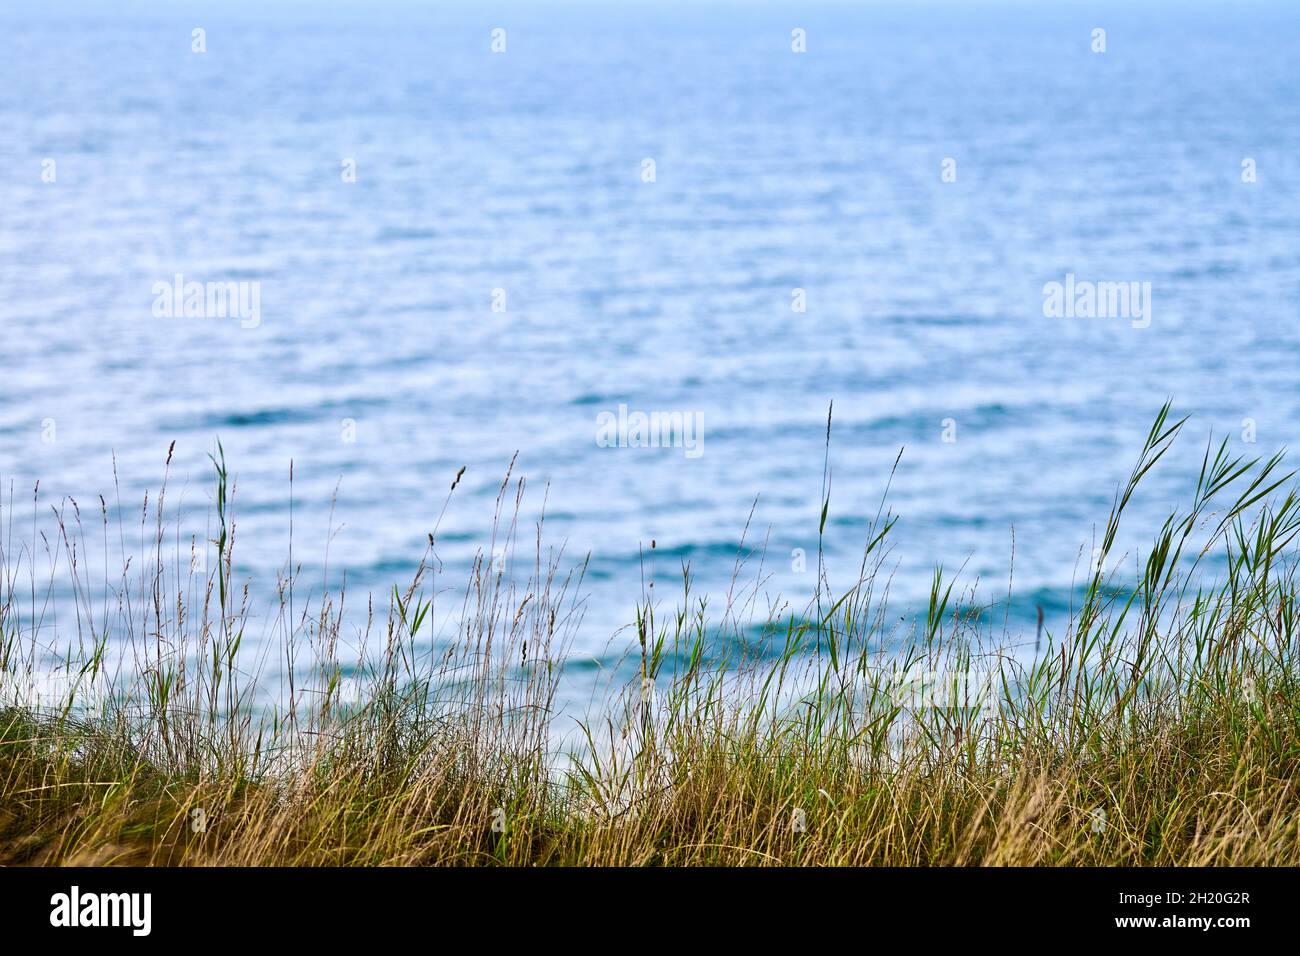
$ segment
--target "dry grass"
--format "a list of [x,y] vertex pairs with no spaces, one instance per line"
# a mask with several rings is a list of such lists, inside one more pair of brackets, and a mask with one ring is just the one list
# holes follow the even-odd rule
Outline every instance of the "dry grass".
[[[1278,459],[1245,463],[1210,445],[1190,505],[1163,525],[1135,581],[1095,571],[1064,635],[1045,635],[1041,653],[1014,652],[936,575],[928,613],[902,641],[879,597],[891,516],[877,516],[856,586],[832,596],[820,560],[818,594],[803,614],[772,613],[756,641],[738,599],[714,622],[686,579],[681,606],[668,617],[647,601],[637,621],[639,671],[558,755],[552,717],[560,666],[577,620],[582,567],[563,575],[560,555],[544,550],[540,525],[526,559],[515,559],[521,480],[502,482],[491,553],[503,547],[513,556],[504,570],[480,558],[456,613],[441,608],[435,533],[413,579],[380,613],[368,608],[360,646],[380,648],[352,672],[339,663],[344,598],[327,592],[300,608],[289,566],[271,640],[249,641],[277,658],[273,708],[256,686],[267,660],[245,665],[249,594],[236,586],[230,480],[218,455],[214,569],[198,573],[167,546],[165,493],[141,512],[142,548],[97,598],[83,579],[87,539],[74,503],[56,510],[57,542],[78,626],[49,640],[31,552],[5,551],[0,569],[0,672],[11,689],[47,671],[55,648],[63,676],[80,681],[61,707],[17,696],[0,710],[0,862],[17,864],[320,865],[1294,865],[1300,862],[1297,779],[1300,756],[1294,577],[1300,506]],[[1162,410],[1107,524],[1098,565],[1105,568],[1130,497],[1179,433]],[[456,637],[430,639],[435,622],[452,621]],[[349,675],[362,678],[364,698],[350,701]]]

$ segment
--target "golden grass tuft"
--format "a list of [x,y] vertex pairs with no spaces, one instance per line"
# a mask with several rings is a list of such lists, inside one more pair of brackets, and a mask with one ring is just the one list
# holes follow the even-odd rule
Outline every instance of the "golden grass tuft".
[[571,738],[560,739],[553,715],[566,651],[580,617],[582,568],[561,572],[562,554],[544,549],[540,522],[528,559],[514,560],[523,481],[506,474],[489,554],[506,549],[508,568],[480,556],[454,614],[442,608],[435,531],[410,583],[365,617],[359,666],[339,663],[346,618],[342,594],[321,593],[306,609],[296,602],[294,568],[286,572],[275,630],[258,653],[275,653],[283,688],[258,688],[266,658],[247,667],[248,597],[235,580],[232,483],[218,454],[215,568],[196,577],[188,556],[166,558],[165,490],[144,513],[155,531],[96,600],[78,557],[91,553],[76,505],[55,510],[78,630],[49,639],[37,590],[19,580],[34,564],[0,552],[0,675],[11,692],[56,668],[70,686],[61,705],[16,694],[0,707],[0,863],[50,865],[904,865],[1298,865],[1297,778],[1300,761],[1295,574],[1300,505],[1278,458],[1247,462],[1209,444],[1189,507],[1166,520],[1133,581],[1103,572],[1131,497],[1183,428],[1162,409],[1108,521],[1098,561],[1066,629],[1034,653],[990,632],[989,616],[952,600],[952,585],[936,573],[928,611],[907,634],[885,624],[881,574],[892,516],[876,517],[856,584],[833,596],[819,559],[817,594],[802,614],[773,609],[755,637],[737,599],[713,622],[684,568],[682,604],[670,614],[646,600],[636,622],[638,665]]

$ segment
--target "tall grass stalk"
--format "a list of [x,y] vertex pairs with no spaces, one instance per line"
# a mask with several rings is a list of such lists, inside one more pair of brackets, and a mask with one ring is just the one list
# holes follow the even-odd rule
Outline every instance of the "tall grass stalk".
[[[1118,553],[1121,524],[1141,486],[1186,426],[1163,408],[1149,431],[1131,475],[1117,493],[1077,608],[1064,625],[1021,640],[939,570],[911,627],[886,610],[894,516],[882,505],[871,526],[855,581],[832,593],[822,538],[832,506],[828,455],[821,498],[816,590],[801,611],[780,602],[758,607],[763,576],[741,588],[738,563],[722,614],[714,616],[685,565],[675,607],[656,597],[653,542],[627,679],[573,728],[557,727],[556,696],[581,615],[584,565],[543,544],[543,523],[519,528],[526,483],[509,469],[497,492],[493,531],[452,608],[433,528],[408,582],[348,614],[346,590],[323,587],[302,605],[292,551],[278,587],[281,605],[259,636],[236,558],[235,484],[219,445],[212,459],[215,507],[211,540],[184,542],[165,490],[144,502],[134,534],[101,498],[97,529],[87,529],[75,500],[52,506],[50,530],[15,544],[12,492],[0,519],[0,862],[57,864],[540,865],[1179,865],[1300,863],[1296,773],[1300,766],[1296,575],[1300,501],[1280,456],[1250,461],[1209,443],[1188,505],[1167,517],[1132,575]],[[100,555],[104,579],[91,582],[86,557]]]

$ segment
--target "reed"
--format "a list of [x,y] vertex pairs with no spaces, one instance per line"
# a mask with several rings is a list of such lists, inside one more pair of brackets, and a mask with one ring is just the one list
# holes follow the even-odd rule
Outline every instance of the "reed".
[[[51,510],[51,533],[0,551],[0,798],[0,862],[13,864],[322,865],[1294,865],[1300,862],[1297,779],[1300,762],[1295,581],[1300,502],[1280,457],[1247,461],[1210,442],[1188,504],[1165,520],[1141,561],[1116,561],[1120,525],[1138,489],[1186,426],[1161,409],[1127,481],[1118,491],[1078,607],[1060,634],[1010,635],[936,572],[928,606],[909,626],[886,608],[892,514],[881,504],[853,586],[834,593],[819,546],[817,591],[804,609],[756,608],[760,588],[734,585],[719,613],[695,593],[688,567],[674,608],[647,596],[640,602],[626,676],[567,738],[555,728],[555,695],[581,614],[583,565],[544,545],[544,526],[518,527],[525,482],[509,471],[498,490],[493,535],[450,608],[434,530],[409,582],[353,613],[343,591],[304,587],[290,560],[270,622],[259,635],[235,556],[235,486],[219,449],[214,457],[215,529],[210,541],[177,541],[165,489],[142,508],[131,535],[102,499],[94,530],[71,499]],[[122,572],[92,583],[85,559],[93,552]],[[28,692],[55,673],[62,698]],[[827,468],[820,533],[833,506]]]

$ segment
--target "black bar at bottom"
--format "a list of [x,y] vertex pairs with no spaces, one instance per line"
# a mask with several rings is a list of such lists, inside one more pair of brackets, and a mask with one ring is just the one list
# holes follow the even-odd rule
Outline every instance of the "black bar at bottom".
[[534,945],[549,936],[562,945],[608,943],[631,937],[695,944],[708,940],[772,942],[773,930],[821,936],[893,931],[934,943],[1145,938],[1183,940],[1192,935],[1224,945],[1295,930],[1295,870],[1055,869],[686,870],[560,869],[32,869],[0,869],[0,937],[6,941],[76,937],[83,942],[113,939],[131,945],[240,942],[347,945],[429,933],[435,948],[452,943],[447,931],[495,947],[514,939]]

